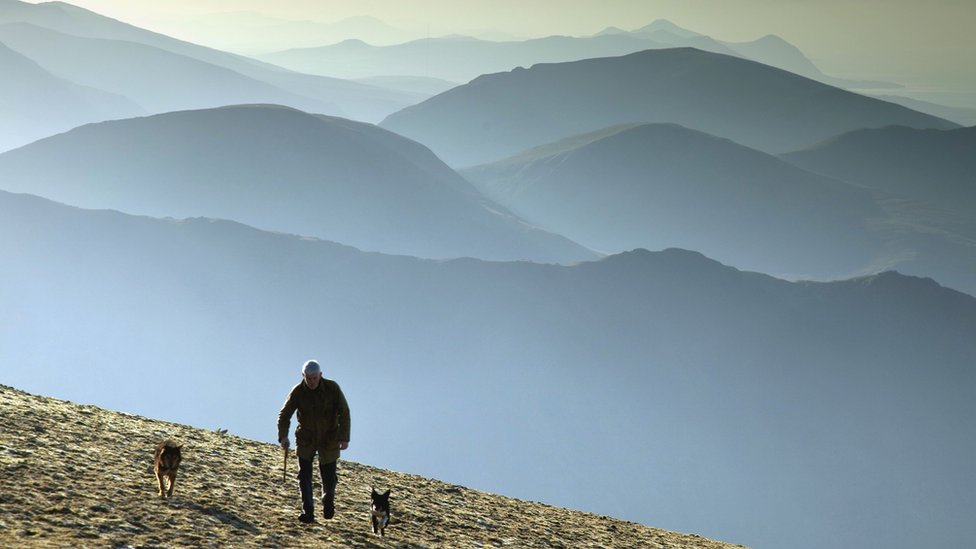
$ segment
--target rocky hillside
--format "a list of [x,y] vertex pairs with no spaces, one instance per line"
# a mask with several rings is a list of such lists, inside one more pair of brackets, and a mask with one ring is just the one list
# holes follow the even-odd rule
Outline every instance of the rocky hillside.
[[[282,455],[279,447],[223,433],[219,427],[210,431],[33,395],[0,384],[0,546],[7,547],[411,547],[527,547],[702,548],[742,547],[708,540],[694,534],[678,534],[615,519],[479,492],[429,479],[341,461],[336,519],[307,526],[297,522],[297,462],[292,451],[287,482],[282,479]],[[163,437],[182,442],[184,458],[172,500],[164,501],[156,497],[152,461],[153,447]],[[373,537],[368,526],[369,487],[392,488],[393,520],[385,538]],[[161,389],[158,398],[178,400]]]

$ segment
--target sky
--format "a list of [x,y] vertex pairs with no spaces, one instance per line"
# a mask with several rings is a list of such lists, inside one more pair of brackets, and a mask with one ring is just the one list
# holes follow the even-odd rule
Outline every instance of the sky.
[[280,19],[332,23],[354,16],[372,16],[403,32],[390,40],[407,35],[418,38],[458,33],[498,38],[504,36],[527,38],[555,34],[588,35],[613,25],[630,31],[661,18],[722,41],[746,41],[775,33],[797,46],[824,72],[832,76],[894,81],[915,89],[945,91],[946,103],[952,103],[954,95],[971,95],[976,105],[976,40],[971,27],[976,18],[975,0],[712,0],[416,0],[409,2],[392,0],[72,0],[73,4],[146,28],[213,47],[244,42],[254,27],[215,24],[212,15],[247,12]]

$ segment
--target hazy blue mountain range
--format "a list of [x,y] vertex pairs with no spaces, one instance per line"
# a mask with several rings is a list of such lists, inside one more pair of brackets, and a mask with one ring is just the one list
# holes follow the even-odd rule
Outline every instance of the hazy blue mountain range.
[[902,107],[835,88],[785,71],[735,57],[686,48],[645,51],[620,57],[602,58],[565,63],[545,64],[481,77],[387,117],[381,126],[426,144],[451,166],[467,166],[501,159],[531,147],[618,124],[641,122],[671,122],[732,140],[752,148],[775,153],[791,151],[853,129],[899,124],[916,127],[957,128],[956,124]]
[[801,170],[777,158],[726,140],[669,123],[619,126],[571,138],[496,163],[471,168],[462,173],[486,195],[525,218],[599,251],[617,253],[637,248],[658,249],[674,247],[697,250],[728,264],[768,273],[821,278],[849,275],[863,269],[879,246],[869,229],[870,220],[885,216],[871,194],[859,188]]
[[[558,37],[496,44],[457,35],[378,49],[353,39],[327,48],[332,70],[383,69],[367,83],[305,74],[154,33],[63,3],[0,2],[0,382],[37,393],[273,441],[275,416],[304,359],[317,358],[343,387],[355,414],[350,460],[766,549],[965,547],[976,534],[972,516],[976,486],[976,235],[972,130],[939,117],[939,105],[913,109],[829,86],[882,85],[825,78],[795,47],[774,36],[743,44],[720,42],[661,20],[631,32],[614,28],[588,38]],[[790,281],[729,266],[793,277],[844,277],[834,282]],[[286,103],[188,109],[241,101]],[[442,70],[471,72],[471,77],[443,79]],[[446,165],[473,167],[463,177]]]
[[809,60],[797,47],[776,35],[768,35],[752,41],[735,43],[720,41],[720,43],[735,52],[738,56],[792,72],[836,87],[849,88],[887,89],[900,88],[899,84],[879,81],[847,79],[826,75]]
[[145,113],[140,107],[126,98],[76,84],[53,75],[32,61],[7,47],[0,38],[0,73],[4,77],[0,92],[0,152],[58,132],[66,131],[89,120],[128,117]]
[[0,155],[0,188],[16,192],[29,192],[81,207],[110,208],[136,214],[179,217],[204,216],[233,219],[267,229],[326,238],[364,249],[435,258],[470,256],[491,259],[528,259],[546,262],[573,262],[598,256],[565,238],[532,227],[487,199],[421,145],[375,126],[339,118],[312,115],[286,107],[253,105],[183,112],[87,125]]
[[[704,37],[704,35],[679,26],[666,19],[658,19],[631,32],[634,34],[668,33],[673,36],[686,39]],[[628,33],[622,30],[619,32]]]
[[416,33],[412,33],[392,26],[374,17],[368,16],[354,16],[330,23],[308,20],[297,20],[267,16],[255,11],[234,11],[187,16],[180,24],[181,29],[211,46],[248,55],[278,51],[285,47],[313,47],[353,38],[360,39],[375,44],[401,43],[417,37]]
[[[789,278],[834,279],[894,268],[933,278],[946,285],[976,295],[976,221],[973,217],[972,190],[950,182],[972,177],[962,164],[975,156],[957,146],[943,148],[964,153],[953,163],[944,155],[936,162],[915,166],[914,172],[939,179],[945,184],[916,185],[912,198],[929,206],[907,203],[894,193],[896,185],[873,185],[873,190],[802,170],[776,157],[719,138],[671,124],[620,125],[539,147],[505,160],[464,170],[463,174],[485,194],[527,220],[591,248],[612,254],[640,247],[651,249],[674,247],[698,250],[727,264]],[[962,207],[955,215],[930,206],[939,199],[951,201],[953,195]],[[838,147],[864,162],[864,171],[871,173],[871,156],[858,147]],[[973,135],[970,130],[903,130],[924,135]],[[912,143],[899,143],[889,151],[932,150]],[[956,168],[943,176],[935,163]],[[919,161],[914,152],[906,163]],[[885,180],[885,172],[880,169],[877,178]]]
[[661,19],[629,32],[618,28],[605,30],[601,34],[610,33],[648,39],[658,43],[663,43],[671,47],[692,47],[706,51],[734,55],[775,67],[838,87],[881,88],[899,88],[898,84],[885,82],[854,80],[834,77],[823,74],[797,47],[778,36],[770,34],[755,40],[740,42],[721,41],[681,27],[667,20]]
[[685,28],[675,24],[667,19],[657,19],[639,28],[628,31],[618,27],[608,27],[595,35],[613,34],[632,35],[636,36],[649,37],[656,35],[664,38],[668,40],[686,40],[707,39],[718,45],[718,42],[705,35]]
[[141,44],[227,68],[252,76],[251,71],[266,71],[288,72],[283,69],[246,57],[204,47],[140,28],[67,3],[51,2],[31,4],[14,0],[9,0],[0,5],[0,23],[27,23],[77,37],[113,40]]
[[259,59],[298,71],[344,78],[358,78],[387,75],[410,75],[436,78],[457,82],[467,82],[479,75],[507,71],[520,66],[528,66],[542,62],[562,62],[588,58],[621,55],[644,49],[668,47],[667,45],[636,37],[611,35],[586,38],[555,36],[519,41],[498,42],[482,40],[467,36],[452,36],[421,39],[391,46],[375,46],[358,39],[349,39],[333,45],[310,48],[300,48],[255,56]]
[[[782,155],[783,159],[803,168],[871,189],[885,197],[881,204],[890,217],[883,229],[903,241],[908,240],[909,246],[901,248],[905,261],[898,266],[902,271],[934,275],[944,284],[976,295],[976,176],[976,128],[962,128],[951,130],[922,130],[895,126],[854,131],[820,143],[810,148]],[[930,271],[926,264],[952,265],[949,269]]]
[[893,84],[847,80],[826,76],[794,46],[777,36],[769,35],[753,41],[738,43],[720,41],[679,27],[665,20],[659,20],[631,32],[612,27],[590,37],[551,36],[526,40],[483,41],[472,37],[440,37],[415,40],[393,45],[378,46],[362,35],[335,44],[300,47],[257,56],[261,59],[302,72],[348,78],[402,74],[435,77],[451,81],[466,82],[480,75],[507,71],[540,63],[566,62],[590,58],[623,55],[649,49],[688,47],[746,58],[786,70],[836,86],[879,87],[898,87]]
[[919,129],[892,125],[892,127],[858,130],[838,136],[802,150],[782,155],[783,159],[805,169],[875,189],[891,192],[910,198],[927,201],[972,216],[971,221],[976,225],[976,126],[951,130]]
[[[321,108],[331,108],[326,113],[342,114],[365,121],[376,122],[388,114],[420,100],[425,94],[393,90],[332,78],[297,73],[249,58],[203,47],[133,26],[66,3],[56,2],[33,4],[9,0],[0,4],[0,24],[27,24],[73,37],[69,44],[81,51],[57,49],[69,39],[53,34],[30,35],[23,27],[17,33],[22,46],[63,70],[89,78],[107,74],[117,74],[112,67],[99,66],[97,57],[107,53],[133,71],[129,81],[117,84],[129,86],[183,87],[182,96],[209,93],[196,78],[208,83],[246,82],[243,89],[266,88],[264,102],[283,102],[297,108],[315,111]],[[144,76],[153,71],[168,78]],[[230,97],[221,104],[239,102]],[[194,104],[186,104],[181,108],[192,108]],[[55,39],[54,43],[46,44],[48,39]],[[228,70],[238,74],[229,76]],[[21,50],[28,58],[33,56]],[[56,70],[48,69],[60,77]],[[146,83],[140,76],[150,79]]]
[[314,355],[343,386],[355,416],[349,459],[484,489],[769,548],[965,546],[976,533],[970,510],[976,488],[974,415],[976,299],[921,279],[889,273],[832,283],[792,283],[723,266],[696,253],[636,251],[570,267],[471,260],[433,261],[368,253],[316,239],[262,232],[231,222],[202,219],[161,220],[67,207],[34,197],[0,192],[0,377],[8,384],[80,402],[273,440],[275,415],[303,360]]
[[0,40],[54,73],[70,81],[130,98],[151,113],[257,102],[296,105],[308,111],[330,114],[344,114],[337,106],[288,92],[235,71],[182,55],[139,43],[95,38],[82,38],[42,28],[26,23],[0,24]]

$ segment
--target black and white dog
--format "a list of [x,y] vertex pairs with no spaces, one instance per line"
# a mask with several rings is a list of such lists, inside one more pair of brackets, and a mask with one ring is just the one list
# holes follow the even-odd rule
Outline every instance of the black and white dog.
[[387,490],[385,493],[379,494],[373,487],[371,496],[372,500],[371,511],[371,521],[373,533],[381,536],[385,536],[385,528],[389,522],[391,517],[389,498],[391,491]]

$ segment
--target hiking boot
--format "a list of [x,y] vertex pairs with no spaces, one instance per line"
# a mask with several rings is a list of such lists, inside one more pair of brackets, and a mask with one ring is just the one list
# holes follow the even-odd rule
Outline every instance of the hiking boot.
[[333,518],[335,514],[334,497],[323,497],[323,514],[324,518],[328,520]]
[[307,524],[315,522],[314,515],[309,513],[303,513],[299,516],[298,520],[303,523]]

